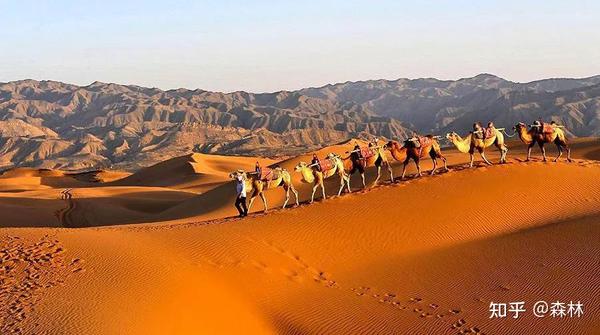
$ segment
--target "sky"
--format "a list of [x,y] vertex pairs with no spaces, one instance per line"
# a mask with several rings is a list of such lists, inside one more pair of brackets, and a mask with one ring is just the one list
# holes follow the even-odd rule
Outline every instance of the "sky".
[[130,1],[0,0],[0,82],[24,79],[56,80],[85,86],[95,81],[110,82],[168,89],[184,87],[228,92],[235,91],[267,92],[320,86],[330,83],[361,80],[434,77],[441,79],[457,79],[483,73],[491,73],[513,81],[523,82],[552,77],[584,77],[600,74],[600,1],[527,1],[462,1],[427,0],[411,1],[282,1]]

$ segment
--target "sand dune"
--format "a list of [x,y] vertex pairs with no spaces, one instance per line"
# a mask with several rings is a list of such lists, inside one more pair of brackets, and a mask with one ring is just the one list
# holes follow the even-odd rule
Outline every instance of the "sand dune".
[[229,156],[211,155],[196,153],[174,158],[143,169],[125,178],[115,182],[114,185],[156,186],[183,189],[202,193],[214,187],[219,184],[229,180],[228,174],[239,169],[250,171],[254,169],[255,162],[257,161],[264,166],[268,166],[276,162],[275,160],[263,158],[236,156]]
[[[356,175],[354,193],[285,210],[275,209],[268,214],[256,213],[245,219],[232,218],[233,185],[224,179],[226,172],[239,166],[224,157],[183,156],[116,181],[72,188],[73,202],[59,199],[60,188],[49,187],[18,192],[0,192],[0,212],[10,220],[24,220],[23,227],[52,218],[55,227],[148,222],[144,224],[90,228],[5,228],[1,230],[3,266],[0,301],[0,333],[102,334],[111,333],[150,334],[179,333],[370,333],[437,334],[483,333],[488,334],[593,334],[600,326],[600,283],[597,256],[600,252],[600,163],[591,159],[599,150],[597,139],[576,142],[574,163],[523,162],[524,146],[510,142],[509,164],[466,169],[467,156],[453,150],[445,151],[453,171],[392,184],[385,181],[379,186],[359,191]],[[489,319],[488,305],[492,301],[525,301],[531,305],[538,300],[581,300],[585,305],[585,315],[578,319],[535,319],[530,313],[519,319]],[[290,172],[300,160],[309,160],[309,154],[278,162]],[[299,175],[293,174],[303,202],[309,197],[309,185],[299,183]],[[347,151],[352,142],[323,149],[321,154]],[[267,194],[273,206],[279,205],[284,193],[280,190]],[[19,172],[8,178],[43,178],[34,172]],[[220,182],[198,194],[210,178]],[[328,182],[328,193],[335,192],[336,178]],[[58,207],[58,219],[49,214]],[[247,158],[248,170],[255,161]],[[58,175],[51,178],[74,178]]]

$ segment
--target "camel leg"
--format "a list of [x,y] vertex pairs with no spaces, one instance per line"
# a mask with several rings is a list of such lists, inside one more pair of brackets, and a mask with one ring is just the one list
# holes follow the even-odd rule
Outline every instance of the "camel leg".
[[565,147],[567,151],[567,160],[568,162],[572,162],[571,155],[571,150],[569,146],[565,145]]
[[254,196],[250,198],[248,206],[248,212],[250,212],[254,201],[255,199],[255,197]]
[[377,176],[374,182],[374,184],[375,186],[378,182],[380,178],[381,170],[381,165],[377,166]]
[[287,187],[284,186],[285,194],[285,200],[283,205],[282,208],[286,208],[287,204],[289,200],[289,193],[290,189],[289,186]]
[[264,212],[266,213],[268,211],[268,207],[266,198],[264,194],[264,192],[262,192],[259,194],[263,202],[264,206]]
[[346,182],[348,193],[351,193],[350,180],[350,175],[349,175],[347,176],[346,177]]
[[389,162],[386,162],[386,165],[388,169],[390,176],[390,180],[393,184],[394,183],[394,179],[393,172],[391,165]]
[[298,192],[295,189],[293,185],[294,184],[290,184],[290,189],[294,195],[295,199],[296,206],[299,206]]
[[360,173],[361,177],[363,186],[363,189],[366,188],[366,185],[364,172],[362,172]]
[[558,153],[557,157],[552,161],[557,162],[560,158],[561,156],[562,158],[563,152],[562,148],[560,144],[557,144]]
[[481,155],[482,158],[487,165],[492,165],[492,164],[486,157],[484,152],[482,152]]
[[487,165],[492,165],[492,163],[485,157],[485,153],[483,149],[479,150],[480,155],[484,161]]
[[256,198],[258,194],[258,193],[255,189],[255,192],[254,190],[250,198],[250,200],[248,206],[248,212],[250,212],[254,201]]
[[323,200],[327,199],[326,198],[326,194],[324,184],[324,183],[322,180],[321,185]]
[[542,153],[544,163],[545,162],[547,162],[547,159],[544,145],[541,141],[539,144],[540,149]]
[[340,187],[338,191],[338,194],[336,195],[340,196],[342,192],[345,185],[345,178],[342,176],[340,176]]
[[434,175],[436,171],[437,167],[437,159],[434,157],[432,157],[433,168],[432,169],[430,173],[430,175]]
[[499,163],[501,164],[506,162],[505,158],[506,156],[507,149],[504,145],[496,144],[496,146],[499,150],[501,154],[500,160]]
[[470,156],[470,160],[469,167],[471,168],[473,167],[474,159],[474,154],[473,152],[469,152]]
[[402,174],[400,179],[403,180],[404,180],[406,169],[406,168],[408,164],[408,157],[403,163],[403,167]]
[[526,160],[527,162],[530,161],[531,153],[533,145],[534,147],[535,142],[532,142],[532,143],[528,145],[527,157]]
[[415,160],[414,158],[415,165],[416,163],[417,173],[418,177],[421,177],[422,175],[421,169],[420,166],[420,161],[417,157]]
[[313,203],[314,201],[314,197],[317,187],[318,189],[318,184],[314,184],[312,188],[311,198],[310,203]]

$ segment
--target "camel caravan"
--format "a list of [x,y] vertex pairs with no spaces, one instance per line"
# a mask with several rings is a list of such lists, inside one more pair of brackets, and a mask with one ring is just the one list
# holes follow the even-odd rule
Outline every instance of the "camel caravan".
[[[517,135],[528,148],[526,161],[530,160],[532,147],[538,143],[545,163],[547,161],[544,145],[548,143],[555,143],[559,152],[554,162],[558,161],[566,150],[567,161],[571,162],[570,152],[563,126],[558,125],[553,121],[547,124],[539,120],[530,125],[520,122],[512,128],[515,134],[511,135],[507,134],[505,128],[496,128],[491,121],[485,128],[478,122],[473,125],[473,130],[465,136],[461,136],[454,132],[449,133],[444,137],[431,135],[421,136],[415,134],[402,142],[392,140],[380,146],[377,139],[368,142],[367,146],[361,146],[356,142],[354,148],[346,152],[347,158],[331,152],[321,159],[314,153],[310,162],[299,162],[293,170],[300,174],[302,183],[312,184],[310,203],[314,203],[316,190],[321,189],[322,199],[326,200],[325,179],[337,176],[339,183],[337,195],[341,195],[345,188],[348,193],[352,192],[350,184],[351,176],[358,172],[361,178],[362,187],[366,189],[365,172],[370,167],[377,167],[377,175],[373,183],[377,184],[381,177],[381,168],[385,167],[389,173],[391,183],[395,182],[388,152],[394,160],[403,164],[400,180],[404,180],[407,166],[411,160],[415,163],[418,177],[422,176],[420,161],[428,155],[432,161],[433,167],[429,174],[434,175],[438,169],[438,159],[442,161],[444,171],[449,171],[447,160],[441,152],[440,139],[445,139],[459,151],[470,155],[469,167],[473,168],[475,151],[477,151],[485,164],[492,165],[485,155],[485,149],[493,145],[500,151],[500,164],[506,163],[508,148],[505,143],[505,135],[512,137]],[[235,205],[242,217],[247,215],[256,197],[260,196],[263,202],[265,213],[268,209],[265,190],[281,187],[285,190],[285,199],[282,208],[286,207],[289,201],[291,191],[295,198],[295,204],[299,206],[298,193],[292,184],[292,177],[288,171],[278,166],[262,168],[257,161],[254,172],[239,170],[230,174],[230,178],[235,179],[237,195]],[[246,194],[251,193],[249,202],[246,208]]]

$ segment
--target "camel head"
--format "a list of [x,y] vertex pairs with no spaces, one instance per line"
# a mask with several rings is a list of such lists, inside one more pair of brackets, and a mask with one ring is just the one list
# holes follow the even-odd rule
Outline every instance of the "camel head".
[[396,145],[398,145],[398,142],[394,141],[395,140],[390,140],[390,141],[383,145],[383,149],[386,150],[390,150]]
[[304,162],[299,162],[295,167],[295,171],[297,172],[301,172],[303,169],[307,168],[308,164]]
[[235,171],[229,174],[229,178],[235,180],[239,178],[240,176],[245,179],[246,179],[246,173],[242,170],[237,170],[239,171]]
[[521,122],[517,123],[513,128],[514,131],[519,131],[523,129],[527,130],[527,125],[525,123]]

